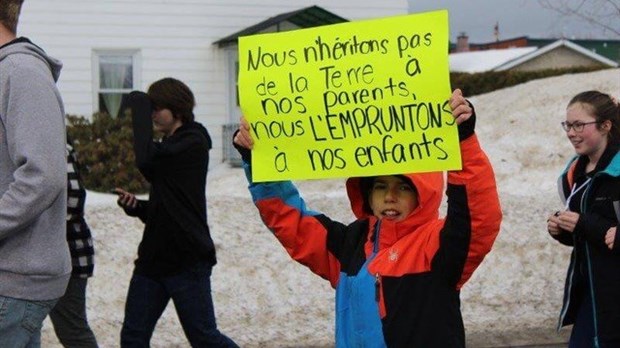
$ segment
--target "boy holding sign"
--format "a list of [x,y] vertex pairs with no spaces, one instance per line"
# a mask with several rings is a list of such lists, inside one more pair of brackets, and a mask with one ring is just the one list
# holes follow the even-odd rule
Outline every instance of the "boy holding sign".
[[352,209],[359,220],[347,225],[307,209],[295,186],[289,181],[252,183],[251,152],[254,143],[245,118],[234,137],[234,143],[242,156],[253,199],[264,222],[293,258],[330,282],[336,290],[336,347],[465,347],[464,327],[460,310],[460,289],[490,250],[499,230],[501,214],[493,170],[474,133],[475,117],[473,109],[457,88],[449,101],[458,129],[463,168],[448,172],[448,206],[446,218],[439,218],[438,210],[442,199],[443,173],[437,172],[357,178],[349,178],[346,183]]

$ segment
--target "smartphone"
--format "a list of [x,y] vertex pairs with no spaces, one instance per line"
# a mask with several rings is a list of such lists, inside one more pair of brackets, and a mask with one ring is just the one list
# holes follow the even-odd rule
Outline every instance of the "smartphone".
[[123,194],[121,192],[117,192],[115,189],[111,189],[110,191],[109,189],[109,193],[115,194],[120,196],[121,195]]

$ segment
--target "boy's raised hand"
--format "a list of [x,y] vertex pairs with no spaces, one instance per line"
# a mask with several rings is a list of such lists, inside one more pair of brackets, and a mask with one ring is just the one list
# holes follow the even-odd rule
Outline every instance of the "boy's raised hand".
[[459,141],[463,141],[474,134],[476,116],[472,104],[467,101],[463,95],[461,89],[455,89],[449,101],[450,106],[458,128]]

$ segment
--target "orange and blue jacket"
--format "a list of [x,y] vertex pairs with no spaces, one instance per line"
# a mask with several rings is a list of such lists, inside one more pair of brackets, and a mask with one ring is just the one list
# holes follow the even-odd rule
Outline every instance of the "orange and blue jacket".
[[[447,213],[444,219],[438,216],[444,188],[444,174],[440,172],[407,175],[418,191],[419,206],[405,219],[399,222],[380,220],[364,211],[359,178],[348,178],[346,185],[352,209],[358,219],[347,225],[308,209],[295,186],[290,182],[250,183],[250,191],[264,223],[281,243],[291,257],[331,283],[336,290],[336,347],[465,347],[464,328],[460,310],[460,289],[490,250],[498,233],[502,215],[493,171],[490,163],[474,134],[461,142],[462,170],[447,172]],[[247,177],[251,179],[251,169],[249,163],[244,163]]]

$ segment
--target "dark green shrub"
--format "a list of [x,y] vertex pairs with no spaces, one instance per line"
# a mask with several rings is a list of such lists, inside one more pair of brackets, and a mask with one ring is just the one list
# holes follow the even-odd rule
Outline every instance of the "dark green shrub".
[[133,135],[130,116],[126,114],[124,117],[114,118],[105,113],[95,113],[91,121],[81,116],[67,115],[67,129],[69,136],[73,140],[79,163],[79,168],[85,187],[90,190],[102,192],[107,192],[115,187],[119,187],[134,193],[143,193],[148,192],[148,184],[136,168],[133,150]]
[[482,94],[534,80],[559,75],[580,73],[600,70],[603,68],[589,68],[583,67],[581,68],[547,69],[546,70],[530,71],[492,71],[472,74],[468,73],[450,73],[450,79],[452,88],[459,88],[463,91],[464,95],[471,96]]

